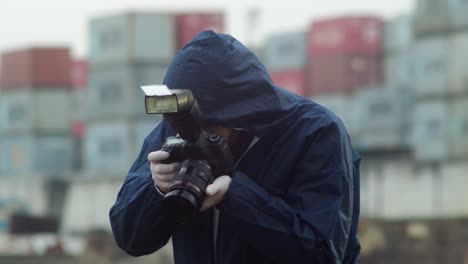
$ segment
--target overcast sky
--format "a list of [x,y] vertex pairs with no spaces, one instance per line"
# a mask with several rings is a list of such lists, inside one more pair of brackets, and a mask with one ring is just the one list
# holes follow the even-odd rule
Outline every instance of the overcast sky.
[[[75,56],[80,57],[86,56],[88,41],[87,34],[88,20],[96,16],[129,10],[166,10],[170,11],[189,10],[225,10],[227,31],[242,41],[250,41],[261,42],[265,36],[274,32],[305,29],[310,22],[317,18],[343,14],[376,14],[388,19],[403,14],[410,14],[414,8],[414,0],[288,0],[284,1],[274,0],[187,0],[183,1],[167,0],[66,0],[1,0],[0,9],[0,52],[35,45],[66,45],[70,46]],[[252,40],[247,37],[249,31],[252,27],[247,23],[247,12],[256,7],[259,11],[259,17],[254,31],[256,38]]]

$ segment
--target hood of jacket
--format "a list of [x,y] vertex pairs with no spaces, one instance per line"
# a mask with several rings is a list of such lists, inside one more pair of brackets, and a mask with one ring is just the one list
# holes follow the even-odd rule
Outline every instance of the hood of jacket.
[[293,103],[301,98],[275,85],[272,81],[266,69],[256,56],[246,47],[234,37],[224,34],[218,34],[212,31],[203,31],[176,54],[165,75],[164,82],[170,89],[188,89],[192,91],[199,104],[204,116],[205,124],[214,124],[232,128],[240,128],[245,129],[260,137],[271,135],[275,132],[287,127],[297,105]]

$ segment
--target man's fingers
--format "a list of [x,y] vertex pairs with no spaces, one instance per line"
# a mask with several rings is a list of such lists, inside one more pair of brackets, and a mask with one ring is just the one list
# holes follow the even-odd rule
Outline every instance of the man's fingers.
[[154,162],[158,163],[162,161],[163,160],[167,159],[169,157],[169,153],[165,151],[159,150],[158,151],[152,152],[151,151],[148,155],[148,159],[150,162]]
[[155,176],[155,180],[159,182],[171,182],[174,178],[177,175],[174,173],[170,174],[163,174],[157,175]]
[[158,164],[154,166],[153,171],[158,174],[167,174],[174,173],[178,171],[180,167],[180,164],[176,162],[175,163],[167,164]]

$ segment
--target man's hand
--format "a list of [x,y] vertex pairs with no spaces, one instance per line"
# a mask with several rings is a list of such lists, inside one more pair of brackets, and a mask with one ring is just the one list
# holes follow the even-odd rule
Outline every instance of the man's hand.
[[206,197],[202,205],[200,211],[204,211],[216,205],[222,201],[230,185],[231,181],[231,177],[230,177],[226,175],[225,176],[221,176],[215,179],[212,184],[208,185],[206,189]]
[[177,163],[165,164],[161,164],[161,162],[169,157],[169,153],[164,151],[159,150],[154,152],[149,153],[148,159],[151,163],[150,168],[155,187],[156,187],[162,192],[166,193],[169,189],[169,187],[173,179],[176,175],[180,167],[180,164],[176,162]]

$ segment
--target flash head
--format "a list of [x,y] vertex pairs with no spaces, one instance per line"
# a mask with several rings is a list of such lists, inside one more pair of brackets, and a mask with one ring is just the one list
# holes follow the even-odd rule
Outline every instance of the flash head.
[[159,114],[174,113],[188,111],[194,103],[194,98],[192,92],[189,90],[171,90],[165,85],[151,85],[149,86],[142,86],[141,88],[145,94],[145,108],[147,114]]

